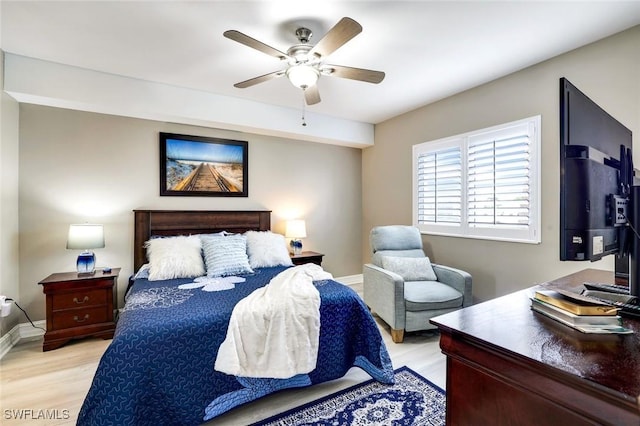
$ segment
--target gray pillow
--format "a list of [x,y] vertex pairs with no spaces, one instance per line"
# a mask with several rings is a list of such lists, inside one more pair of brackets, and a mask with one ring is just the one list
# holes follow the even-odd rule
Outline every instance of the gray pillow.
[[246,250],[246,237],[243,235],[234,234],[230,235],[203,235],[200,237],[202,241],[202,246],[206,268],[206,275],[209,277],[219,277],[240,274],[245,274],[254,272],[250,266]]
[[434,271],[429,258],[425,257],[416,258],[414,257],[398,257],[384,256],[382,259],[382,267],[403,277],[404,281],[437,281],[437,277]]

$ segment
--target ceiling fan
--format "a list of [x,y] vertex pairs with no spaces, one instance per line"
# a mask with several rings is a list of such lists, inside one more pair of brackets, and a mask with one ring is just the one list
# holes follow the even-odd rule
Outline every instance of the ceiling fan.
[[333,27],[324,36],[316,45],[309,44],[312,34],[310,29],[302,27],[297,29],[295,33],[300,43],[292,46],[285,53],[266,44],[235,30],[229,30],[222,33],[225,37],[279,59],[288,63],[285,69],[269,73],[234,84],[238,88],[246,88],[270,80],[284,76],[288,78],[293,85],[303,90],[306,104],[311,105],[319,103],[321,99],[316,82],[322,76],[332,76],[361,81],[378,84],[385,78],[385,72],[328,64],[324,62],[327,57],[362,31],[362,26],[351,18],[344,17]]

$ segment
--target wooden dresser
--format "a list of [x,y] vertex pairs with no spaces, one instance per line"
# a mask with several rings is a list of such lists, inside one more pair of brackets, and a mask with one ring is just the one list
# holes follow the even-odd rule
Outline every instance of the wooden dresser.
[[42,350],[46,351],[58,348],[71,340],[92,336],[112,339],[116,324],[114,314],[114,308],[117,304],[117,278],[121,268],[113,268],[110,273],[105,273],[100,270],[91,275],[79,275],[75,272],[54,273],[38,283],[43,286],[43,291],[46,296],[46,331]]
[[472,306],[458,311],[433,318],[431,322],[439,327],[441,333],[440,346],[447,359],[447,425],[489,424],[494,425],[640,425],[640,320],[623,317],[623,325],[634,330],[632,335],[603,335],[582,333],[532,311],[530,298],[534,288],[549,288],[558,287],[576,290],[581,288],[583,282],[614,283],[613,272],[588,269],[545,284]]

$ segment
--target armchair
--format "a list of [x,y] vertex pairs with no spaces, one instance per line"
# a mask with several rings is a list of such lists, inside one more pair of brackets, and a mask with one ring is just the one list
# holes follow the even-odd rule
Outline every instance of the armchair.
[[372,253],[371,264],[365,264],[363,271],[363,288],[365,304],[390,326],[392,339],[395,343],[401,343],[404,338],[404,332],[432,329],[437,328],[428,322],[430,318],[471,305],[472,301],[472,278],[470,274],[461,270],[441,265],[431,264],[429,258],[424,254],[421,236],[419,230],[413,226],[392,225],[373,228],[369,236]]

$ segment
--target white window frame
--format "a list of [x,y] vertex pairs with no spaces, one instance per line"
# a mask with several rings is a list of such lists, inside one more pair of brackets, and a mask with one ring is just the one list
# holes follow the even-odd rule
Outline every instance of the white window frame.
[[[541,143],[541,115],[535,116],[458,135],[414,145],[412,150],[413,162],[413,204],[412,209],[413,223],[422,233],[427,234],[524,243],[537,244],[541,242],[541,227],[541,161],[540,157]],[[487,225],[475,225],[471,226],[468,222],[467,203],[468,181],[468,168],[467,159],[469,142],[481,138],[485,135],[495,135],[507,133],[512,129],[527,125],[529,140],[529,162],[530,167],[529,184],[530,195],[529,206],[529,226]],[[462,167],[461,224],[443,223],[418,223],[418,204],[419,200],[418,189],[419,180],[418,161],[420,155],[439,151],[453,147],[460,147]]]

